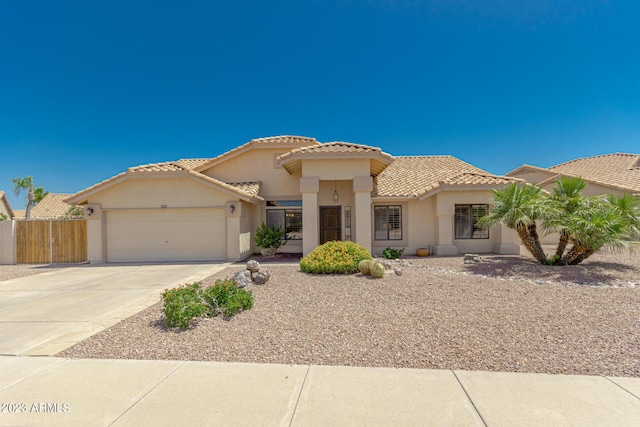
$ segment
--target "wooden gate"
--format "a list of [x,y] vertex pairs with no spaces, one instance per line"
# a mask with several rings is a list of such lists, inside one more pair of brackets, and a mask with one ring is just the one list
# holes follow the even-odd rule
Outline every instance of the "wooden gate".
[[87,260],[87,233],[86,220],[21,220],[16,222],[16,263],[21,264],[64,263],[79,263]]

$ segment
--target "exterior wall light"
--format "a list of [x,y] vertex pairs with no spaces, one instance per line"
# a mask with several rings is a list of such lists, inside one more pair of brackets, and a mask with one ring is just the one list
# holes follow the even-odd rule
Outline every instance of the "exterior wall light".
[[339,200],[339,195],[337,191],[337,184],[335,180],[334,183],[334,187],[333,200],[336,204]]

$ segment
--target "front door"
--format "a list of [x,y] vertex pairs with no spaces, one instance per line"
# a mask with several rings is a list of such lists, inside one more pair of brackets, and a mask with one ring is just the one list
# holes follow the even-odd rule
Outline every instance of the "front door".
[[341,240],[341,206],[325,206],[320,208],[320,245],[328,241],[337,240]]

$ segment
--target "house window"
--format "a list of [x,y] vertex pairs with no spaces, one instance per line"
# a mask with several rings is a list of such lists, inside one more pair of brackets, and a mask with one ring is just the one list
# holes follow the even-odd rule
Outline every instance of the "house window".
[[266,213],[267,219],[266,223],[268,227],[277,229],[281,227],[286,233],[291,240],[302,240],[302,200],[285,200],[283,201],[267,201],[267,209]]
[[484,216],[488,214],[488,205],[484,204],[471,204],[469,205],[455,205],[455,217],[454,221],[455,231],[455,239],[489,239],[489,230],[478,227],[478,221]]
[[402,240],[402,219],[401,206],[376,206],[374,209],[375,235],[375,240]]
[[348,241],[352,241],[352,236],[351,215],[351,207],[349,206],[344,206],[344,228],[345,226],[344,235],[344,240]]

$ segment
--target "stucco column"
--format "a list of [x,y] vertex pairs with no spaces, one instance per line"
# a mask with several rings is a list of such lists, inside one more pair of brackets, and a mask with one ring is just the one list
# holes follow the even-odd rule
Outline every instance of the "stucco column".
[[103,263],[107,261],[106,256],[106,217],[101,208],[100,204],[91,203],[85,206],[85,212],[84,216],[87,222],[87,258],[90,264]]
[[436,234],[437,242],[433,249],[433,253],[436,255],[457,255],[458,253],[457,247],[453,243],[453,214],[445,213],[437,215],[437,232]]
[[226,236],[226,261],[236,261],[241,259],[240,248],[240,226],[241,204],[239,201],[230,201],[225,204]]
[[355,194],[355,242],[366,248],[371,252],[372,242],[371,201],[371,193],[373,189],[373,178],[370,176],[360,176],[353,179],[353,190]]
[[519,237],[516,231],[507,227],[504,225],[500,225],[489,232],[495,234],[498,239],[498,243],[495,243],[493,247],[493,251],[498,254],[513,255],[518,255],[520,252]]
[[302,177],[300,180],[300,190],[302,194],[303,239],[303,257],[311,252],[314,248],[318,246],[319,224],[318,194],[319,190],[319,177]]

